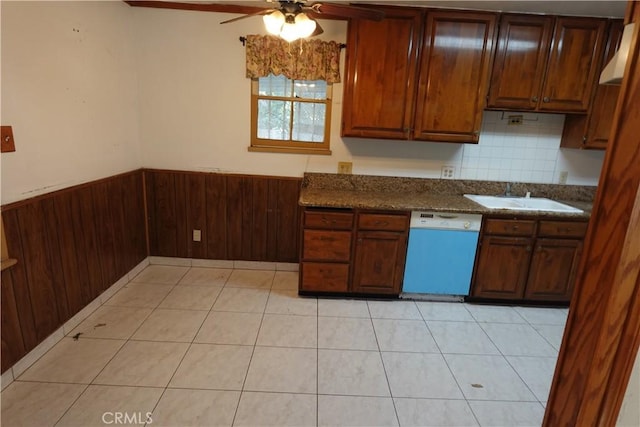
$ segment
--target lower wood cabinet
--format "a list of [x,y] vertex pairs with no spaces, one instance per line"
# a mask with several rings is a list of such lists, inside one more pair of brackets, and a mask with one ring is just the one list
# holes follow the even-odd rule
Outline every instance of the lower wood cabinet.
[[352,287],[353,292],[359,293],[382,294],[399,294],[401,290],[406,256],[407,240],[407,234],[400,232],[387,232],[363,231],[357,233],[357,242],[355,247],[354,268]]
[[384,212],[364,210],[306,208],[303,214],[303,224],[299,292],[304,293],[325,293],[387,295],[398,295],[401,290],[407,246],[409,223],[409,212]]
[[489,235],[483,237],[480,241],[480,249],[476,267],[476,277],[472,289],[472,295],[490,298],[507,299],[519,299],[523,297],[527,279],[527,273],[529,265],[532,239],[528,238],[495,236]]
[[570,301],[579,260],[582,252],[582,241],[565,239],[537,239],[531,260],[529,274],[524,297],[528,300],[555,301]]
[[475,299],[491,299],[566,302],[570,301],[587,225],[586,221],[485,218],[475,268],[471,291],[471,297]]

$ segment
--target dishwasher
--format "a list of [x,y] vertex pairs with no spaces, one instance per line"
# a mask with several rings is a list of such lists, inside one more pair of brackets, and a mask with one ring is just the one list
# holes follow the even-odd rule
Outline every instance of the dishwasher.
[[411,215],[410,229],[402,293],[401,298],[428,298],[433,295],[437,299],[445,296],[460,297],[468,295],[470,287],[482,216],[475,214],[421,211],[414,211]]

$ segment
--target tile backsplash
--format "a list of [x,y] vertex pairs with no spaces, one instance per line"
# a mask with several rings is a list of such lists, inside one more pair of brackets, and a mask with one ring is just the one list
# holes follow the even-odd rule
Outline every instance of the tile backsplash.
[[[309,161],[305,172],[336,173],[336,161],[353,161],[353,174],[364,175],[428,178],[441,178],[443,166],[454,166],[454,179],[549,184],[559,184],[562,171],[568,173],[567,184],[597,186],[604,159],[604,151],[560,148],[565,116],[561,114],[544,114],[520,112],[487,111],[483,115],[483,121],[478,144],[437,143],[416,141],[392,141],[343,138],[348,155],[317,156]],[[522,124],[509,124],[509,116],[522,116]],[[334,147],[339,154],[340,147]]]
[[[559,148],[565,116],[561,114],[549,114],[485,111],[479,145],[463,145],[463,152],[461,160],[459,179],[490,180],[538,183],[558,183],[562,171],[568,172],[568,184],[596,185],[604,157],[604,152],[564,149]],[[509,124],[509,116],[522,116],[522,124]]]

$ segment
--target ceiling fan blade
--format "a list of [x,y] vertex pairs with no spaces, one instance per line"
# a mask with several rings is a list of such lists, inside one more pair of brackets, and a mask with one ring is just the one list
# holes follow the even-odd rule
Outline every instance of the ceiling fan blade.
[[310,37],[314,37],[323,33],[324,33],[324,31],[319,22],[316,19],[316,27],[314,31],[311,35]]
[[323,15],[337,16],[347,18],[364,19],[378,21],[382,20],[384,17],[384,12],[378,10],[344,4],[330,3],[314,3],[306,7],[313,9],[316,17],[322,18]]
[[263,10],[255,12],[238,17],[227,20],[220,22],[222,24],[230,23],[254,16],[265,15],[274,11],[276,9],[263,9]]
[[125,0],[124,2],[133,7],[158,8],[164,9],[187,10],[228,13],[251,14],[256,12],[266,10],[263,7],[217,3],[192,3],[184,2],[164,1],[142,0],[133,1],[131,0]]

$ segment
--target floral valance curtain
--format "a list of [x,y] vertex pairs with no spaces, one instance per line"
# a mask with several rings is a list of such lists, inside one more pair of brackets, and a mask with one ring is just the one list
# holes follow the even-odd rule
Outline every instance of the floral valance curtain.
[[276,36],[248,35],[246,39],[246,77],[251,78],[265,77],[270,74],[281,75],[293,80],[324,80],[328,83],[336,83],[340,82],[339,64],[340,60],[340,44],[332,41],[308,40],[301,39],[290,43]]

